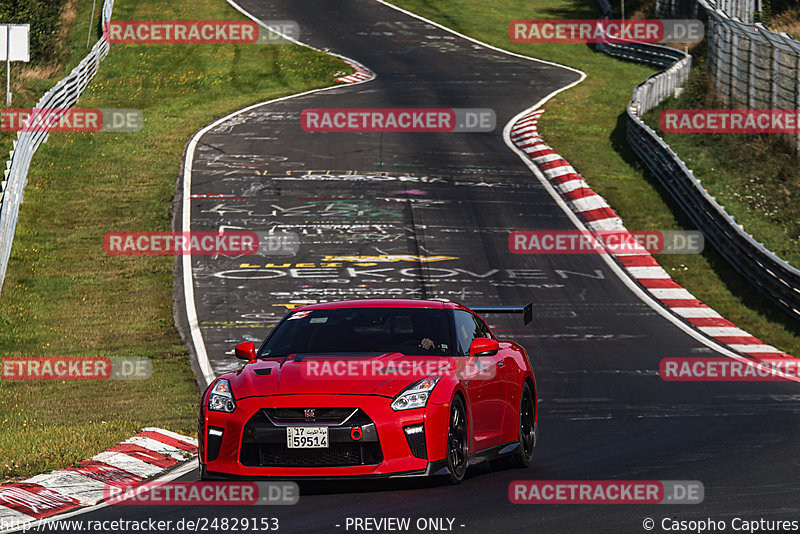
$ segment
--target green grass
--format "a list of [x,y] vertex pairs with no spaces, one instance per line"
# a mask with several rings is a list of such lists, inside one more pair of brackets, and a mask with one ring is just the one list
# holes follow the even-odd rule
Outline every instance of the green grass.
[[[393,0],[395,4],[483,41],[505,49],[581,69],[588,76],[582,83],[558,95],[546,104],[547,111],[539,121],[539,130],[545,140],[582,174],[593,189],[602,195],[624,220],[629,230],[689,230],[694,228],[653,176],[644,170],[638,158],[627,145],[624,109],[631,97],[633,87],[655,71],[647,67],[624,62],[594,51],[590,46],[578,44],[514,44],[508,40],[508,23],[515,19],[563,18],[576,19],[598,17],[598,11],[594,0],[525,0],[496,0],[490,3],[473,0]],[[659,255],[658,260],[677,282],[739,326],[765,341],[791,353],[800,355],[800,327],[747,284],[710,246],[702,255]],[[520,97],[520,110],[534,102]],[[634,9],[641,11],[647,7],[637,5]],[[751,167],[756,159],[747,162]]]
[[[53,133],[36,155],[30,174],[0,304],[0,356],[143,356],[153,359],[153,377],[146,381],[40,382],[0,382],[0,480],[17,479],[86,459],[151,424],[195,435],[197,390],[186,350],[172,323],[172,256],[108,256],[103,251],[103,235],[109,231],[170,230],[170,208],[184,148],[192,134],[216,118],[256,102],[333,84],[336,76],[353,70],[339,60],[295,45],[203,45],[115,45],[77,107],[94,108],[138,108],[144,112],[144,129],[135,133]],[[114,20],[243,19],[222,0],[141,1],[116,3]],[[77,21],[68,34],[69,57],[60,73],[46,80],[30,80],[13,106],[30,106],[86,53],[86,36],[91,0],[80,0]]]

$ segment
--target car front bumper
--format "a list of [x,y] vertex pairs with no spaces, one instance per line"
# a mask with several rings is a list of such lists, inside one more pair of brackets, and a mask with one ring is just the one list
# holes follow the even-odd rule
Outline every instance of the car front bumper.
[[[446,445],[450,404],[429,404],[424,408],[396,412],[390,408],[391,398],[371,395],[287,395],[239,399],[234,413],[212,412],[202,409],[199,424],[200,448],[199,457],[203,478],[314,478],[420,476],[436,474],[446,467]],[[288,449],[285,426],[311,427],[328,425],[329,447],[314,449]],[[350,412],[344,408],[357,410],[352,416],[327,421],[296,419],[291,417],[277,418],[275,414],[302,413],[309,408],[318,412]],[[357,426],[361,433],[358,440],[353,433]]]

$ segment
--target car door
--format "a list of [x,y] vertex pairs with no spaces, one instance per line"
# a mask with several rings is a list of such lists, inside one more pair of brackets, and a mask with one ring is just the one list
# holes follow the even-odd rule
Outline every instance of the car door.
[[[505,406],[506,387],[502,364],[498,365],[502,360],[502,354],[491,356],[481,356],[474,366],[465,367],[462,380],[468,392],[476,451],[499,444]],[[457,350],[460,358],[469,358],[469,347],[473,339],[480,337],[491,337],[491,333],[481,319],[469,312],[462,310],[454,310]]]

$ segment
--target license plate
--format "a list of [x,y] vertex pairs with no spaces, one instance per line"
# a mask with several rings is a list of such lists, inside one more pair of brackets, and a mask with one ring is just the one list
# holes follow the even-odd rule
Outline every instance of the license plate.
[[287,427],[287,447],[291,449],[294,448],[328,448],[328,427]]

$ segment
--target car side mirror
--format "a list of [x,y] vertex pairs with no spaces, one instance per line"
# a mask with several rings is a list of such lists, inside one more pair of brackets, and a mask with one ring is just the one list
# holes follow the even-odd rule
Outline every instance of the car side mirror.
[[488,338],[475,338],[471,343],[469,350],[469,356],[471,357],[492,356],[497,354],[499,350],[499,344],[496,340]]
[[252,361],[256,359],[256,355],[254,343],[253,341],[246,341],[239,344],[235,347],[235,353],[236,357],[243,360]]

